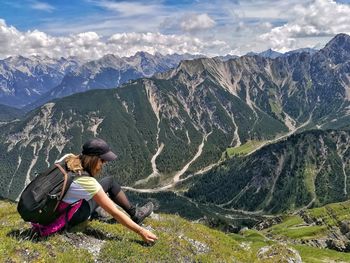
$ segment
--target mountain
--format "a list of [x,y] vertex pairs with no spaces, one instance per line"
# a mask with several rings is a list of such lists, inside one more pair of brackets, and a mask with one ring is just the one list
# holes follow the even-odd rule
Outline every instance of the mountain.
[[278,52],[271,49],[267,49],[269,50],[266,50],[262,52],[258,53],[254,52],[249,52],[244,56],[261,56],[261,57],[274,59],[283,55],[283,54]]
[[282,55],[282,53],[280,53],[271,49],[269,49],[265,51],[259,53],[258,55],[263,57],[268,58],[274,59]]
[[106,55],[100,59],[86,63],[71,72],[67,73],[60,84],[42,96],[36,101],[26,107],[27,111],[33,109],[53,99],[67,96],[76,93],[82,92],[93,89],[101,89],[114,88],[129,81],[143,77],[149,77],[156,73],[161,73],[176,67],[182,59],[192,59],[200,56],[187,54],[179,55],[180,54],[163,55],[159,53],[152,55],[146,52],[137,52],[134,56],[121,58],[112,54]]
[[20,108],[37,99],[42,95],[59,84],[66,73],[78,67],[79,63],[75,58],[64,59],[66,58],[54,59],[47,57],[32,56],[27,58],[20,56],[10,57],[0,61],[0,103]]
[[216,58],[224,62],[230,60],[230,59],[234,59],[239,58],[239,56],[233,55],[227,54],[229,55],[221,56],[213,57]]
[[299,49],[294,50],[284,53],[282,53],[269,49],[259,53],[253,52],[249,52],[245,55],[248,56],[256,56],[254,55],[261,56],[267,58],[275,59],[275,58],[283,56],[288,56],[292,54],[307,53],[308,53],[311,55],[315,54],[318,50],[313,48],[301,48]]
[[0,120],[1,122],[5,122],[13,120],[21,117],[24,113],[22,110],[5,105],[0,104]]
[[204,57],[203,55],[199,55],[183,54],[171,54],[163,55],[159,53],[155,53],[154,55],[148,54],[150,53],[139,51],[134,56],[128,57],[122,57],[126,62],[133,67],[145,77],[150,77],[156,73],[160,73],[165,72],[178,66],[179,62],[183,60],[190,60]]
[[143,75],[119,57],[111,54],[112,55],[107,55],[98,60],[85,63],[74,71],[66,74],[60,84],[59,84],[34,102],[26,107],[26,110],[30,110],[44,104],[50,100],[93,89],[99,89],[114,88],[131,79],[141,78]]
[[78,59],[74,57],[55,59],[47,57],[34,56],[26,57],[20,56],[10,57],[0,61],[0,104],[4,104],[20,108],[23,107],[28,111],[42,105],[49,100],[92,89],[99,89],[116,87],[130,80],[142,77],[148,77],[156,73],[166,71],[177,66],[181,60],[198,58],[203,56],[199,55],[183,54],[173,54],[163,55],[159,53],[152,55],[145,52],[137,52],[134,56],[121,58],[112,54],[107,55],[97,60],[84,63]]
[[311,55],[315,54],[318,50],[313,48],[302,48],[294,50],[284,53],[283,56],[286,56],[297,53],[301,53],[305,52],[311,54]]
[[[251,57],[247,56],[222,62],[218,59],[203,58],[183,61],[175,69],[146,78],[131,81],[116,89],[88,91],[52,101],[28,113],[21,121],[4,125],[1,129],[3,135],[0,139],[0,172],[1,176],[0,195],[15,200],[23,188],[33,177],[36,170],[42,170],[59,157],[68,152],[80,152],[81,144],[90,137],[98,136],[108,141],[119,155],[119,159],[108,166],[105,172],[116,176],[121,184],[147,192],[168,190],[187,177],[195,181],[201,176],[191,176],[207,170],[221,160],[222,155],[228,147],[245,147],[250,141],[257,141],[262,144],[274,141],[298,132],[311,129],[343,128],[350,126],[347,76],[350,51],[347,42],[350,37],[346,35],[338,35],[325,48],[312,55],[305,53],[299,53],[273,59],[256,56]],[[292,201],[289,207],[265,207],[262,203],[260,209],[271,212],[292,208]],[[320,204],[337,200],[343,195],[330,194],[327,200],[320,200]],[[254,205],[246,200],[235,206],[253,210]],[[193,189],[193,198],[200,198],[199,189]],[[302,200],[297,205],[310,201],[308,196],[301,196]]]
[[348,160],[350,153],[349,145],[350,141],[350,131],[323,131],[319,130],[301,133],[290,137],[284,141],[269,145],[248,156],[238,157],[228,160],[218,167],[205,174],[195,182],[186,194],[187,197],[200,202],[213,203],[227,209],[239,209],[253,211],[263,211],[267,213],[277,213],[297,210],[305,207],[320,206],[333,202],[348,200],[350,196],[348,192],[350,185],[347,173],[350,168]]

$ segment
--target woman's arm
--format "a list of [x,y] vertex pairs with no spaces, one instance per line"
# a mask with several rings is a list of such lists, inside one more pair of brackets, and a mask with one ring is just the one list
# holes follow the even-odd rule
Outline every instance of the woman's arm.
[[158,239],[155,235],[146,229],[143,228],[130,219],[130,218],[116,207],[116,205],[108,196],[103,190],[104,189],[100,189],[94,196],[93,198],[96,202],[99,205],[106,211],[110,214],[119,222],[128,228],[142,236],[143,240],[147,242],[153,242]]

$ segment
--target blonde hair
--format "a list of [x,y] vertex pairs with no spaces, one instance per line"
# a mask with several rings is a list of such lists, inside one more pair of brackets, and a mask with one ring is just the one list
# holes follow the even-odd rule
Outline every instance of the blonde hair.
[[77,155],[71,154],[65,158],[65,160],[67,167],[70,171],[81,173],[84,169],[82,165],[82,163],[79,155]]
[[62,161],[64,160],[66,164],[68,169],[73,172],[81,174],[82,171],[86,171],[92,176],[94,176],[98,174],[99,170],[97,165],[100,158],[97,156],[82,155],[66,154],[66,155],[56,162]]

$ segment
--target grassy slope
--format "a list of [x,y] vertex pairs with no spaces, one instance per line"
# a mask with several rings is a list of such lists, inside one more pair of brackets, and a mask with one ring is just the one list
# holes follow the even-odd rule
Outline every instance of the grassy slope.
[[[141,241],[140,237],[118,224],[109,224],[97,221],[91,221],[78,227],[65,234],[57,234],[48,238],[38,239],[30,239],[28,233],[29,225],[21,220],[17,214],[15,205],[11,203],[0,201],[0,262],[92,262],[96,261],[101,262],[208,262],[286,262],[286,258],[291,252],[286,246],[265,237],[263,233],[252,230],[245,231],[242,235],[236,234],[225,234],[219,231],[211,229],[199,223],[192,223],[177,216],[161,214],[146,220],[144,225],[158,235],[159,239],[153,246],[148,246]],[[297,249],[305,262],[327,262],[331,260],[348,262],[350,258],[349,254],[328,250],[323,250],[302,245],[293,245],[294,249]],[[272,258],[265,258],[258,255],[261,248],[270,246]],[[287,221],[284,226],[292,224]]]
[[[318,223],[306,223],[300,215],[295,215],[285,216],[282,223],[273,226],[262,231],[263,234],[273,238],[273,239],[284,240],[285,242],[302,243],[315,240],[324,240],[331,236],[341,224],[341,222],[348,222],[350,219],[350,201],[331,204],[318,208],[310,209],[304,211],[304,217],[307,217]],[[301,256],[307,262],[321,262],[320,258],[327,257],[333,260],[332,262],[350,262],[350,253],[340,253],[333,250],[323,249],[319,249],[312,247],[300,245],[294,245],[293,247],[299,251]]]
[[251,152],[260,146],[265,142],[261,141],[249,141],[244,144],[238,147],[233,147],[227,148],[224,154],[227,153],[228,157],[232,157],[236,155],[243,155],[247,154]]
[[305,215],[310,218],[320,223],[316,224],[306,224],[300,215],[293,215],[285,217],[283,223],[275,225],[268,229],[263,232],[274,235],[279,235],[287,238],[308,240],[309,239],[314,239],[326,237],[330,233],[330,229],[334,227],[338,227],[341,222],[350,220],[350,200],[345,202],[331,204],[318,208],[310,209],[305,211]]

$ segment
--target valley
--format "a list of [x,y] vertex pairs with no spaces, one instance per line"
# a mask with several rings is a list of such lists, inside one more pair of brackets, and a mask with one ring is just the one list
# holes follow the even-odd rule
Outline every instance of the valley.
[[[296,53],[272,59],[257,55],[241,57],[223,61],[216,58],[198,58],[180,61],[175,68],[165,70],[154,75],[129,81],[112,90],[101,84],[99,88],[53,100],[30,111],[15,121],[6,121],[0,126],[3,136],[0,140],[0,171],[1,175],[0,196],[16,201],[24,186],[35,176],[35,172],[44,169],[68,152],[79,153],[81,144],[89,138],[97,136],[107,140],[120,158],[108,165],[103,173],[115,176],[128,192],[137,199],[141,197],[153,199],[160,203],[160,207],[169,206],[165,198],[171,198],[176,204],[170,212],[183,211],[184,216],[190,211],[191,217],[199,219],[205,215],[216,220],[222,220],[238,229],[246,225],[250,227],[263,218],[347,200],[350,180],[348,180],[349,132],[350,119],[346,119],[350,103],[345,95],[349,88],[343,80],[347,73],[346,66],[350,57],[349,35],[339,34],[322,49],[314,53]],[[111,56],[79,68],[81,74],[97,73],[109,63],[115,63],[116,57]],[[337,62],[337,67],[331,67],[324,60]]]

